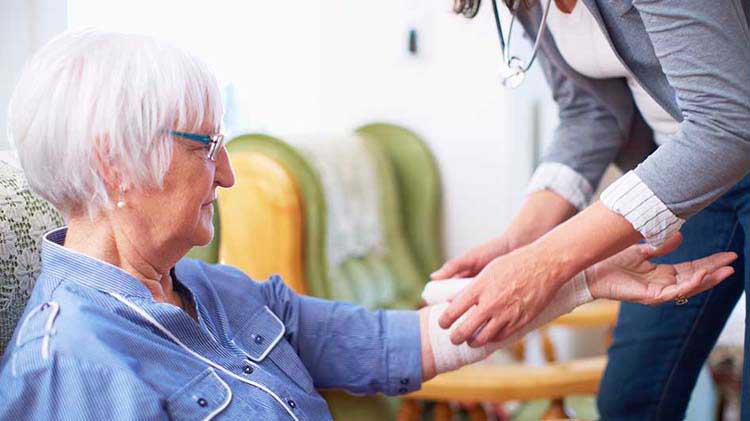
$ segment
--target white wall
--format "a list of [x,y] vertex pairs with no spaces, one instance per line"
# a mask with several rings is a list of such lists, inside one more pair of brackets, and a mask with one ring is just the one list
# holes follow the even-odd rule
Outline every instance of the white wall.
[[0,151],[9,147],[7,136],[7,113],[8,103],[14,86],[19,76],[25,62],[36,49],[42,45],[53,35],[65,29],[67,22],[65,0],[2,0],[0,6]]
[[[399,123],[416,131],[428,141],[439,161],[445,189],[445,216],[446,252],[452,256],[501,232],[509,220],[532,170],[530,104],[538,96],[527,86],[525,90],[515,92],[502,88],[499,82],[499,49],[490,7],[486,3],[477,19],[469,21],[451,14],[449,1],[412,0],[408,1],[354,2],[340,0],[323,2],[321,34],[322,67],[321,72],[321,128],[328,129],[351,127],[373,120],[384,120]],[[416,57],[407,53],[407,32],[412,25],[418,30],[420,51]]]

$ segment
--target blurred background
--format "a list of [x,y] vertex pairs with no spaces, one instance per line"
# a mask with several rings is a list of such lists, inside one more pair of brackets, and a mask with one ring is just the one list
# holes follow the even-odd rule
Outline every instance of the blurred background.
[[[64,29],[89,26],[112,30],[145,33],[168,39],[196,53],[212,65],[219,78],[225,100],[225,127],[230,137],[246,133],[267,133],[281,139],[294,139],[295,147],[314,147],[313,139],[346,137],[360,126],[374,122],[387,122],[418,134],[430,149],[440,173],[440,250],[448,258],[501,233],[523,200],[526,184],[556,123],[556,106],[536,65],[520,89],[510,91],[500,85],[501,66],[497,35],[488,3],[472,21],[453,15],[450,0],[387,0],[373,1],[315,0],[286,2],[249,0],[178,1],[132,0],[126,2],[94,0],[4,0],[0,1],[0,149],[5,156],[13,155],[5,133],[8,100],[25,61],[46,41]],[[604,354],[608,326],[576,329],[556,327],[547,332],[554,342],[556,362]],[[707,368],[699,381],[689,413],[689,420],[715,419],[722,396]],[[530,335],[521,363],[536,365],[545,363],[545,336]],[[738,309],[720,342],[725,346],[740,346],[744,309]],[[522,55],[531,49],[519,32],[513,38]],[[511,417],[515,406],[506,411],[485,410],[489,417]],[[473,414],[452,402],[453,417]],[[420,410],[433,407],[434,417],[440,418],[434,407],[420,403]],[[591,407],[593,397],[583,398]],[[531,420],[542,415],[526,415]],[[617,176],[613,170],[607,180]]]

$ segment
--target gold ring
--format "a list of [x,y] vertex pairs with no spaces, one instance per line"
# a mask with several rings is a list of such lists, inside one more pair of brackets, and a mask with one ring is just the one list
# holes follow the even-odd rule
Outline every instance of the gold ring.
[[688,303],[688,299],[686,297],[682,296],[678,296],[675,300],[675,304],[679,306],[683,305]]

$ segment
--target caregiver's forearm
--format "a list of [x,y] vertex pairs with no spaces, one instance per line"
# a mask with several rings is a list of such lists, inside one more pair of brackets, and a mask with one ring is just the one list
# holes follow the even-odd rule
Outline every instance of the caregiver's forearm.
[[542,267],[550,268],[549,279],[559,286],[584,269],[602,260],[615,254],[642,239],[641,234],[622,216],[608,209],[598,201],[577,215],[552,230],[547,234],[528,246],[530,251],[538,260]]
[[512,242],[511,249],[515,249],[526,245],[536,240],[566,220],[575,215],[576,209],[568,200],[550,190],[541,190],[528,195],[522,207],[513,219],[506,232],[507,238]]

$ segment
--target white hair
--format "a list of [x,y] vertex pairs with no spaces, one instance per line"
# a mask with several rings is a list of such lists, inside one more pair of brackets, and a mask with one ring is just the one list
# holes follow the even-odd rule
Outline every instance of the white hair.
[[93,216],[103,208],[112,206],[102,170],[113,171],[123,188],[161,187],[172,156],[172,137],[166,132],[172,129],[194,132],[198,131],[206,119],[217,132],[221,125],[222,107],[218,83],[206,64],[196,57],[177,47],[149,36],[108,32],[89,29],[66,32],[56,37],[40,49],[26,66],[10,102],[9,117],[9,134],[31,187],[39,194],[64,213],[81,210]]

